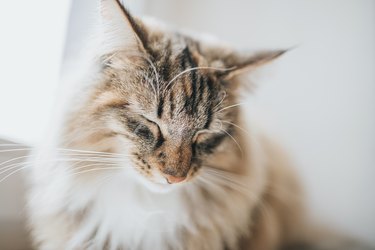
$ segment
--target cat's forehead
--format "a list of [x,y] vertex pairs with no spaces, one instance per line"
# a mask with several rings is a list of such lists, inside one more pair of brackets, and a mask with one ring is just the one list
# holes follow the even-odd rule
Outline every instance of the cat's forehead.
[[201,45],[199,41],[193,38],[177,32],[169,32],[158,31],[154,32],[149,32],[149,41],[147,46],[147,52],[152,55],[153,59],[163,63],[167,59],[172,60],[177,60],[182,57],[191,56],[196,53],[200,53],[200,47]]
[[[166,122],[171,125],[176,124],[176,127],[181,127],[187,124],[195,124],[199,126],[206,120],[208,109],[217,92],[219,87],[208,74],[197,69],[199,66],[194,55],[197,46],[192,41],[188,42],[182,37],[175,36],[174,38],[155,45],[159,47],[152,57],[146,63],[146,67],[138,69],[136,80],[128,84],[124,77],[124,83],[123,87],[127,90],[128,97],[138,113],[143,113],[155,120]],[[124,76],[127,76],[128,72],[124,72]],[[157,47],[152,47],[154,51]]]
[[157,96],[153,99],[138,98],[138,100],[132,103],[131,107],[132,111],[158,124],[164,131],[168,131],[168,134],[182,136],[194,130],[203,128],[209,121],[212,117],[212,110],[213,104],[209,94],[205,87],[201,87],[201,93],[194,92],[190,87],[197,83],[189,82],[176,82],[176,84],[169,90]]
[[192,134],[195,130],[199,128],[198,124],[195,118],[187,115],[185,114],[181,114],[173,118],[167,117],[163,117],[159,118],[154,116],[155,117],[153,117],[164,133],[167,132],[167,134],[175,138],[183,138],[187,137]]
[[152,104],[142,105],[142,109],[138,109],[138,114],[143,116],[150,120],[155,122],[166,129],[168,129],[170,134],[183,134],[187,131],[197,128],[203,127],[207,120],[210,105],[207,100],[203,103],[196,103],[197,107],[195,108],[188,104],[189,101],[191,102],[192,100],[186,100],[187,96],[183,97],[183,93],[173,98],[162,98],[155,100]]

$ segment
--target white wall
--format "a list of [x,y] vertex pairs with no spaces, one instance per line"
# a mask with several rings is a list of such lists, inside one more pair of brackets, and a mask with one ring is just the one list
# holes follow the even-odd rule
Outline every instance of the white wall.
[[269,76],[263,71],[263,77],[258,80],[259,86],[258,90],[248,103],[249,116],[256,115],[263,120],[263,125],[286,145],[297,164],[306,183],[312,207],[326,221],[375,242],[375,162],[375,0],[305,0],[247,0],[237,1],[215,0],[163,0],[155,1],[149,0],[145,12],[165,20],[177,26],[214,34],[226,41],[240,48],[252,47],[271,48],[289,47],[299,45],[296,49],[287,54],[276,63]]
[[[60,0],[56,1],[46,0],[19,0],[15,1],[0,1],[0,124],[0,137],[34,146],[42,137],[48,127],[56,104],[56,94],[60,91],[59,80],[62,58],[66,61],[75,60],[71,55],[76,55],[82,50],[85,41],[89,36],[90,28],[95,18],[98,0]],[[143,0],[126,0],[131,5],[131,9],[138,14],[143,8]],[[66,35],[70,38],[65,45]],[[67,73],[64,69],[61,73]]]
[[15,1],[0,1],[0,29],[1,33],[0,46],[0,136],[22,142],[32,143],[36,141],[44,130],[53,106],[58,79],[63,45],[65,40],[65,33],[70,4],[70,0],[51,1],[47,0],[19,0]]
[[[65,48],[64,59],[65,64],[63,68],[65,70],[69,70],[69,68],[77,59],[77,55],[82,52],[87,44],[87,40],[91,38],[93,27],[98,21],[98,8],[99,0],[72,0],[72,3],[70,15],[67,32]],[[145,8],[144,4],[144,0],[119,0],[125,2],[127,7],[135,14],[141,14]]]

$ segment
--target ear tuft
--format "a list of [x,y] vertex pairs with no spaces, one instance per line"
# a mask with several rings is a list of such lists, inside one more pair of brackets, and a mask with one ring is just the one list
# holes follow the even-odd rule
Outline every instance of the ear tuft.
[[146,41],[146,37],[145,32],[143,28],[131,15],[127,9],[123,6],[119,0],[100,0],[100,7],[101,25],[102,33],[104,37],[103,45],[107,53],[109,53],[118,50],[139,50],[144,48]]
[[222,59],[227,68],[232,68],[234,69],[222,72],[220,76],[226,78],[224,79],[229,79],[233,77],[252,70],[271,62],[282,55],[289,50],[272,50],[270,51],[261,51],[254,53],[248,54],[250,53],[237,54],[239,53],[232,53],[223,58]]

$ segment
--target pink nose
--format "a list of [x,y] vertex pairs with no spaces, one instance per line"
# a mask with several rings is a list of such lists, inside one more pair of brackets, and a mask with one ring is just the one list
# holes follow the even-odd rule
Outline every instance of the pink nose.
[[168,183],[170,184],[177,183],[184,181],[186,179],[186,175],[185,177],[178,177],[166,174],[164,174],[165,178],[166,178]]

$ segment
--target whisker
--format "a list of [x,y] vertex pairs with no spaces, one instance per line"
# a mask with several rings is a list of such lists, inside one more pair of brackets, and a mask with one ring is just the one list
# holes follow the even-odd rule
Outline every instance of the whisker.
[[4,165],[13,161],[19,160],[30,157],[28,155],[26,156],[22,156],[10,159],[6,161],[0,163],[0,166]]
[[15,170],[9,174],[4,177],[0,179],[0,184],[8,178],[24,169],[29,167],[30,166],[25,166],[20,168],[16,170]]
[[0,150],[0,153],[15,152],[24,151],[28,151],[31,149],[29,148],[18,148],[16,149],[10,149]]
[[2,168],[1,172],[0,170],[0,175],[5,173],[9,171],[17,168],[23,165],[26,165],[30,163],[24,162],[20,162],[22,163],[17,163],[11,164]]
[[250,135],[250,133],[243,128],[234,123],[224,120],[221,120],[221,122],[224,122],[232,125],[238,128],[247,134]]
[[[241,185],[236,182],[230,181],[230,179],[226,179],[222,177],[224,176],[210,174],[206,173],[206,174],[204,177],[205,180],[208,181],[208,183],[217,185],[221,187],[225,186],[232,189],[233,190],[239,191],[242,194],[250,198],[253,198],[256,202],[258,198],[255,194],[251,193],[251,191],[249,187],[242,185]],[[211,180],[211,182],[210,182],[207,180]]]
[[91,163],[93,164],[88,164],[83,166],[72,168],[69,170],[74,173],[78,170],[84,169],[89,167],[96,166],[103,166],[101,167],[110,166],[114,166],[118,164],[115,163]]
[[97,154],[99,155],[93,154],[71,154],[66,153],[62,154],[57,154],[60,156],[68,158],[69,157],[79,158],[86,159],[84,158],[93,159],[105,159],[107,160],[112,159],[117,160],[115,159],[120,159],[125,158],[130,156],[128,155],[124,155],[121,157],[117,156],[103,155]]
[[240,178],[232,178],[234,177],[227,174],[225,174],[218,172],[212,171],[209,173],[225,179],[226,180],[243,188],[247,189],[249,187],[247,186],[243,183],[244,182],[238,179]]
[[20,146],[24,146],[16,143],[10,143],[8,144],[0,144],[0,147],[11,147]]
[[[90,164],[73,169],[70,170],[77,170],[99,165],[103,167],[99,168],[95,168],[93,169],[76,172],[74,172],[71,175],[81,174],[87,172],[91,172],[91,170],[95,170],[114,169],[126,169],[134,166],[128,166],[112,167],[110,166],[115,166],[119,163],[97,163]],[[0,184],[8,178],[13,175],[29,167],[30,167],[29,162],[21,162],[23,163],[18,163],[10,168],[6,170],[1,171],[0,174],[0,175],[10,170],[15,169],[10,173],[6,175],[2,178],[0,180]],[[21,165],[26,165],[24,166]]]
[[[205,176],[206,178],[199,179],[209,184],[214,184],[220,186],[224,185],[227,186],[232,189],[240,192],[249,198],[254,202],[255,206],[258,207],[260,212],[263,213],[266,218],[270,218],[270,214],[268,210],[268,208],[266,200],[262,199],[263,195],[257,195],[251,192],[251,190],[247,187],[238,186],[237,183],[229,183],[224,179],[220,179],[223,177],[219,176],[209,176],[211,175]],[[208,177],[212,177],[211,182],[207,180],[207,178]],[[218,181],[222,184],[217,183],[215,182]]]
[[78,153],[60,153],[57,155],[64,157],[71,157],[80,158],[85,159],[83,158],[96,159],[106,159],[104,160],[112,159],[116,160],[117,159],[126,159],[124,158],[132,156],[130,155],[126,155],[124,154],[120,156],[114,155],[115,156],[109,155],[94,154]]
[[227,96],[227,92],[224,92],[224,96],[223,97],[218,104],[216,104],[213,108],[213,110],[216,110],[217,107],[219,107]]
[[95,168],[87,170],[85,170],[78,172],[73,173],[73,176],[89,172],[92,172],[102,170],[107,170],[120,169],[124,169],[124,167],[104,167],[100,168]]
[[228,109],[240,106],[241,105],[246,104],[244,103],[238,103],[236,104],[230,105],[223,108],[215,112],[218,113]]
[[[154,64],[149,58],[148,56],[142,53],[138,53],[133,51],[134,52],[128,53],[130,52],[126,52],[131,55],[140,57],[144,59],[148,62],[152,69],[156,79],[158,86],[160,85],[159,79],[160,77]],[[155,99],[157,100],[158,96],[158,92],[157,92],[155,87],[153,83],[150,81],[148,81],[148,82],[152,88],[155,95]]]
[[[148,57],[145,57],[145,58],[151,66],[154,72],[156,78],[158,89],[160,88],[159,75],[154,64],[153,63]],[[153,88],[155,95],[157,101],[159,94],[158,96],[159,91],[160,90],[156,91],[154,84],[151,84]]]
[[[48,163],[69,162],[75,162],[71,167],[73,167],[83,162],[92,162],[104,164],[105,163],[112,163],[116,164],[123,163],[129,163],[129,161],[125,159],[107,159],[95,158],[91,157],[91,158],[82,159],[78,158],[61,158],[50,160],[42,161],[39,163]],[[33,161],[24,161],[26,162],[15,163],[5,166],[1,167],[0,175],[8,171],[18,167],[25,164],[32,164],[35,162]]]
[[239,191],[244,194],[247,195],[248,195],[248,189],[245,188],[239,185],[238,185],[234,182],[229,181],[228,179],[222,178],[222,176],[214,176],[217,178],[213,178],[212,173],[210,177],[205,177],[208,178],[215,179],[216,181],[220,181],[222,185],[224,185],[231,188],[231,189]]
[[244,153],[242,149],[242,148],[238,142],[231,134],[226,131],[227,130],[221,129],[219,127],[219,130],[225,133],[235,142],[239,149],[241,153],[241,155],[242,157]]
[[69,167],[74,168],[79,165],[83,163],[90,162],[94,162],[94,164],[102,164],[113,163],[114,165],[115,161],[112,160],[114,159],[109,160],[103,159],[102,158],[92,159],[92,157],[88,158],[84,158],[76,160],[74,160],[74,163]]
[[156,90],[154,84],[153,78],[151,78],[146,74],[142,74],[144,81],[145,79],[145,83],[146,83],[152,87],[154,94],[155,101],[157,102],[158,98],[158,93],[157,95]]
[[[99,154],[111,156],[127,156],[123,154],[104,152],[95,151],[83,150],[73,149],[65,148],[57,148],[58,151],[75,152],[77,152],[89,154]],[[0,150],[0,153],[14,152],[25,151],[29,151],[32,149],[30,148],[16,148],[14,149],[8,149]]]
[[91,153],[95,154],[96,153],[111,155],[115,155],[122,156],[122,154],[115,153],[105,152],[96,151],[84,150],[75,149],[65,148],[57,148],[57,150],[66,151],[76,152]]

